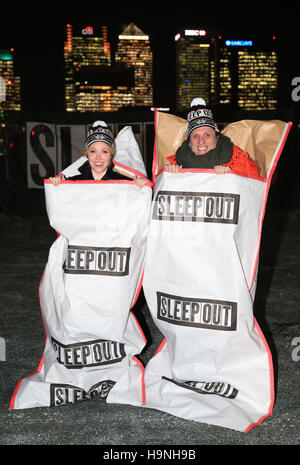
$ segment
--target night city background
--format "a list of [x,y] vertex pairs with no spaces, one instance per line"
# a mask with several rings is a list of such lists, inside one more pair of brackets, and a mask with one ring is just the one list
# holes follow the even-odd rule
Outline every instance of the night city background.
[[[293,202],[295,179],[298,174],[296,161],[299,154],[299,120],[300,92],[297,78],[300,74],[299,54],[300,46],[297,19],[292,11],[282,10],[262,11],[253,4],[245,9],[218,4],[218,8],[198,7],[165,8],[162,12],[155,4],[151,7],[120,7],[112,14],[108,8],[96,7],[94,13],[69,9],[59,6],[59,13],[55,13],[55,6],[42,14],[40,5],[30,7],[30,12],[24,19],[20,13],[14,14],[12,7],[8,7],[7,20],[2,22],[0,50],[13,50],[14,72],[20,79],[21,111],[2,111],[2,121],[5,126],[0,160],[1,166],[1,210],[18,214],[38,214],[43,212],[43,194],[30,188],[26,163],[26,153],[25,126],[27,121],[42,121],[54,124],[63,123],[79,123],[90,124],[96,119],[104,119],[110,124],[118,123],[153,122],[154,116],[149,106],[127,107],[126,111],[94,112],[89,110],[66,112],[65,93],[65,78],[66,74],[64,52],[67,24],[71,25],[73,30],[91,25],[105,26],[113,64],[119,41],[118,37],[127,26],[132,23],[148,36],[152,55],[152,84],[153,107],[168,109],[172,113],[185,117],[186,110],[180,112],[176,100],[176,77],[179,69],[176,63],[176,34],[185,29],[205,30],[222,39],[253,41],[265,47],[275,47],[277,55],[276,108],[269,111],[240,111],[233,105],[211,105],[216,121],[228,122],[246,118],[255,119],[278,119],[294,122],[279,168],[282,186],[278,190],[284,189],[284,194]],[[153,133],[141,145],[147,171],[151,176]],[[45,174],[50,177],[63,167],[57,165]],[[194,97],[204,96],[196,91]],[[144,138],[143,128],[139,139]]]
[[[74,452],[75,464],[81,452],[84,461],[103,457],[101,446],[112,452],[126,450],[145,451],[148,444],[153,459],[155,450],[175,452],[179,459],[178,452],[191,450],[191,460],[200,462],[205,451],[211,456],[224,457],[223,445],[300,445],[299,381],[300,349],[299,279],[300,261],[299,245],[300,231],[300,42],[299,13],[294,2],[145,2],[32,2],[3,4],[0,19],[0,307],[0,444],[12,446],[7,451],[11,460],[14,453],[23,460],[28,451],[28,460],[42,460],[54,451],[53,461],[61,463],[61,450],[54,445],[75,446],[63,450],[69,460]],[[152,80],[153,106],[185,118],[186,110],[178,107],[176,99],[176,48],[181,42],[174,37],[182,30],[206,31],[227,40],[259,43],[271,55],[273,46],[278,52],[278,75],[275,107],[268,110],[241,110],[235,105],[219,105],[218,101],[212,102],[214,118],[221,125],[245,119],[266,120],[279,119],[292,125],[267,191],[267,203],[254,227],[258,229],[261,235],[256,254],[257,276],[253,277],[257,286],[253,304],[253,314],[269,347],[275,371],[269,375],[275,389],[274,408],[272,414],[246,434],[211,424],[189,421],[158,410],[100,401],[99,397],[87,402],[79,402],[59,407],[8,410],[19,379],[42,369],[47,338],[45,320],[41,312],[39,288],[52,245],[57,240],[57,232],[49,223],[45,205],[44,178],[55,175],[80,156],[79,148],[73,142],[83,143],[87,128],[96,120],[106,120],[115,136],[124,125],[131,125],[143,156],[148,175],[151,179],[154,138],[154,111],[148,106],[125,106],[116,111],[66,111],[66,86],[65,48],[67,25],[71,25],[74,32],[83,27],[99,26],[106,35],[112,58],[117,55],[119,35],[131,22],[148,36],[153,58]],[[161,346],[163,337],[151,316],[141,287],[139,297],[130,311],[138,318],[147,340],[146,350],[140,358],[145,365]],[[7,109],[1,99],[2,71],[11,57],[20,85],[19,110]],[[218,84],[225,100],[228,91],[226,68],[229,48],[222,55],[219,48],[214,70],[222,71],[224,78]],[[222,247],[221,268],[234,282],[234,292],[239,293],[236,275],[230,268],[231,259],[227,262]],[[132,84],[132,73],[123,72],[125,98],[133,98],[127,88]],[[234,229],[233,243],[245,231],[245,248],[250,232],[243,229]],[[248,346],[235,342],[233,346],[245,353]],[[204,53],[206,36],[199,37],[199,43]],[[257,460],[259,450],[246,448],[246,456],[251,451]],[[195,263],[195,279],[203,263]],[[214,331],[211,346],[217,341],[219,331]],[[74,103],[73,86],[69,90],[70,103]],[[177,266],[177,249],[170,264]],[[229,338],[223,351],[233,349]],[[43,445],[38,451],[24,446]],[[185,344],[177,350],[188,354]],[[83,315],[82,320],[86,318],[85,308],[78,307]],[[58,312],[54,316],[61,331]],[[97,446],[80,450],[81,445]],[[170,256],[174,244],[169,241]],[[253,320],[249,319],[249,337]],[[193,97],[204,97],[197,91]],[[148,461],[145,453],[142,464]],[[231,71],[236,71],[233,60]],[[199,346],[203,345],[200,332]],[[253,369],[253,380],[258,374]]]
[[213,28],[225,36],[244,40],[262,35],[276,35],[280,52],[280,98],[283,105],[293,107],[291,96],[291,79],[300,75],[300,62],[299,58],[300,40],[296,16],[292,10],[274,8],[270,11],[261,11],[252,2],[252,7],[240,8],[219,4],[215,11],[207,7],[173,8],[166,12],[167,7],[162,11],[155,12],[155,6],[145,8],[123,7],[112,13],[101,8],[90,14],[83,10],[82,15],[71,10],[67,12],[61,8],[57,14],[53,11],[37,14],[37,8],[33,8],[24,20],[19,14],[7,13],[8,20],[1,23],[1,49],[14,47],[14,59],[17,74],[21,75],[22,97],[23,110],[32,111],[64,111],[64,67],[63,46],[66,24],[92,24],[106,25],[108,30],[108,39],[111,44],[113,54],[117,44],[118,37],[124,26],[132,22],[149,35],[151,48],[153,52],[153,89],[155,106],[173,107],[175,95],[175,43],[174,38],[180,29],[187,28],[194,29]]

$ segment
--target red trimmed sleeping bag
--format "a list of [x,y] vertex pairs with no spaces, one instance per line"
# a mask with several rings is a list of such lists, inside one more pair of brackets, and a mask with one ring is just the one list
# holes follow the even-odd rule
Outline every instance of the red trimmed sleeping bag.
[[247,152],[259,165],[261,176],[245,177],[233,172],[223,175],[217,175],[214,170],[184,169],[178,174],[169,174],[163,167],[168,156],[176,151],[186,133],[186,122],[172,115],[156,112],[156,138],[153,169],[155,186],[148,240],[143,284],[144,292],[153,320],[165,338],[145,368],[146,407],[157,409],[185,419],[221,426],[245,432],[271,414],[274,400],[272,357],[264,337],[253,315],[253,309],[262,225],[270,182],[291,125],[280,121],[243,121],[229,125],[224,131],[236,145]]
[[[144,402],[143,377],[143,366],[135,356],[144,348],[146,341],[140,325],[131,311],[141,288],[152,194],[152,183],[141,188],[131,179],[112,181],[63,181],[59,187],[53,187],[49,179],[45,181],[46,206],[50,224],[60,234],[49,250],[49,257],[39,287],[40,303],[46,338],[43,356],[36,372],[20,380],[11,399],[10,409],[21,409],[42,406],[58,406],[95,398],[107,400],[113,390],[127,392],[127,396],[140,403]],[[73,170],[83,162],[84,158],[65,171],[68,175],[77,174]],[[138,173],[133,169],[118,165],[125,172],[133,177]],[[130,149],[127,138],[124,146]]]

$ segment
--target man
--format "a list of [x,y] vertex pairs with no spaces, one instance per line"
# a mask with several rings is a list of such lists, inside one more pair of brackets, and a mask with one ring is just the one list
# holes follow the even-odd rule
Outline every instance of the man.
[[258,168],[255,162],[249,158],[249,155],[234,145],[228,137],[222,134],[213,118],[211,110],[207,108],[205,101],[200,98],[192,100],[191,109],[187,116],[188,126],[187,137],[181,146],[177,149],[176,154],[170,155],[167,159],[169,163],[166,166],[167,171],[173,173],[178,173],[181,168],[215,169],[217,174],[224,174],[233,171],[246,176],[260,176]]

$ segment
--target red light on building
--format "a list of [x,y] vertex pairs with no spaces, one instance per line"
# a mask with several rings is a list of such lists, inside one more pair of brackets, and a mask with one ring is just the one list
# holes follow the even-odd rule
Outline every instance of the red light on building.
[[67,24],[67,28],[66,33],[67,39],[65,45],[66,45],[66,49],[70,54],[72,51],[72,26],[69,24]]

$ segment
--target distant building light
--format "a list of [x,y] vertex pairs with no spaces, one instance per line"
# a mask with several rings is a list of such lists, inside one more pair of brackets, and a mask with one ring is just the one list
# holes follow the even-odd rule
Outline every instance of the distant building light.
[[181,36],[180,33],[179,33],[175,35],[175,41],[178,41],[179,40]]
[[242,40],[226,40],[225,43],[228,46],[251,46],[253,45],[253,41],[251,40],[246,41]]
[[149,110],[153,111],[157,110],[158,111],[170,111],[170,108],[164,107],[151,107],[151,109]]
[[205,36],[206,34],[206,30],[185,30],[185,35],[188,36]]
[[147,35],[119,35],[118,37],[119,39],[132,40],[149,40],[149,36]]

